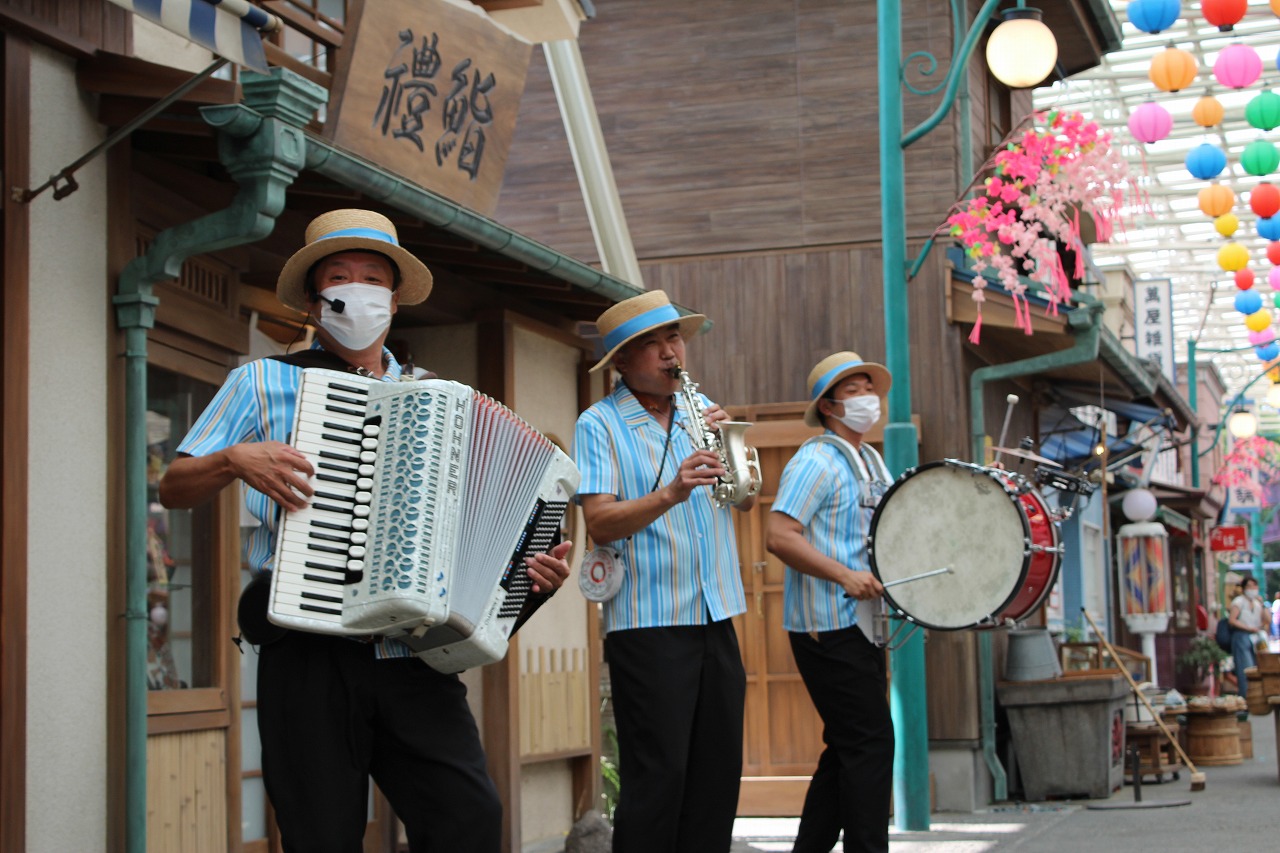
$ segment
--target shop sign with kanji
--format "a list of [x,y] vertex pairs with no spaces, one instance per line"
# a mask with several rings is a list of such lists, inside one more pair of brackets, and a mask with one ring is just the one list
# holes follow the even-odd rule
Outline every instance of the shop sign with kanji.
[[1210,537],[1210,549],[1214,552],[1247,550],[1249,546],[1248,539],[1248,528],[1243,525],[1223,525],[1212,529]]
[[494,23],[482,11],[441,0],[380,0],[352,3],[336,70],[324,132],[335,144],[477,212],[491,216],[496,205],[531,56],[532,45]]
[[1154,360],[1171,383],[1175,382],[1173,326],[1171,291],[1171,281],[1167,279],[1141,279],[1134,282],[1135,347],[1137,356]]

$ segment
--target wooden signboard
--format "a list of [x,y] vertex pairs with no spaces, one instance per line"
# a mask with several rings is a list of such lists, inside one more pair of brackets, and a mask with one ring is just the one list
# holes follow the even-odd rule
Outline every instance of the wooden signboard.
[[352,3],[343,47],[339,53],[324,134],[337,145],[484,215],[491,215],[496,205],[533,47],[498,27],[478,9],[443,0],[377,0]]

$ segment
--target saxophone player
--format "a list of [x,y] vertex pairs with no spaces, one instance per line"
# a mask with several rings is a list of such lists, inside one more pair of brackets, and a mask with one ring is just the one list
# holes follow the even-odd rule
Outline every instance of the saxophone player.
[[[610,667],[623,785],[615,816],[614,853],[701,851],[724,853],[730,848],[741,773],[745,675],[731,618],[746,611],[730,507],[713,503],[712,490],[728,474],[715,451],[695,448],[676,402],[686,339],[697,333],[706,319],[703,315],[680,316],[663,291],[650,291],[610,307],[597,320],[606,353],[592,372],[611,366],[619,377],[612,392],[578,417],[573,451],[583,479],[577,494],[594,544],[613,549],[621,582],[617,593],[604,604],[605,655]],[[702,397],[702,415],[710,428],[729,419],[728,414]],[[749,510],[755,497],[748,497],[735,508]]]

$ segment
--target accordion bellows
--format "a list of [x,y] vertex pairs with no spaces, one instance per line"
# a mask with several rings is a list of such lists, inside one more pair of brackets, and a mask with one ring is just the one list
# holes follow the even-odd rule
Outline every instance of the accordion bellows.
[[307,509],[286,513],[279,529],[268,616],[276,625],[329,634],[394,636],[404,641],[433,668],[450,673],[499,660],[531,586],[523,558],[549,548],[580,478],[576,466],[558,447],[502,404],[460,383],[438,380],[388,383],[330,369],[304,369],[291,441],[316,467],[315,494]]

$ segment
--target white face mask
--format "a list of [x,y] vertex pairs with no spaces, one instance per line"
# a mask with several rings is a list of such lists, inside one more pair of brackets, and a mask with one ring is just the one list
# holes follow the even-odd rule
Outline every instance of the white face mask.
[[1260,591],[1256,589],[1250,589],[1246,591],[1246,595],[1249,599],[1256,600],[1260,597]]
[[854,432],[860,434],[866,433],[879,421],[881,414],[879,397],[874,395],[863,395],[843,399],[843,415],[838,416],[838,420]]
[[[362,283],[349,283],[327,287],[319,297],[323,300],[318,323],[342,346],[353,351],[359,351],[371,346],[387,329],[391,321],[392,291],[386,287]],[[337,310],[337,304],[341,304],[341,311]]]

